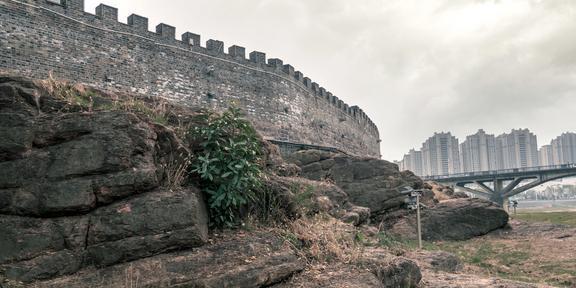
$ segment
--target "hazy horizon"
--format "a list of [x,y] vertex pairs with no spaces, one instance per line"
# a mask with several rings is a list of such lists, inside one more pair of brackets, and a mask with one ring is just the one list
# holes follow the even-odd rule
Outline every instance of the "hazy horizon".
[[488,133],[498,135],[520,127],[528,128],[539,137],[539,146],[564,132],[576,130],[572,115],[576,114],[576,99],[573,95],[576,87],[576,42],[572,35],[576,35],[576,1],[509,0],[505,1],[471,0],[454,1],[446,0],[368,0],[355,2],[342,0],[311,1],[307,0],[182,1],[166,1],[86,0],[86,10],[92,13],[99,2],[119,8],[119,20],[125,22],[128,15],[133,13],[150,18],[150,31],[160,22],[175,26],[179,35],[187,31],[202,35],[203,46],[207,39],[223,40],[227,48],[235,44],[266,53],[268,58],[280,58],[349,104],[360,106],[378,126],[382,140],[381,149],[384,160],[399,160],[411,148],[419,149],[421,143],[436,132],[449,131],[460,140],[482,128]]

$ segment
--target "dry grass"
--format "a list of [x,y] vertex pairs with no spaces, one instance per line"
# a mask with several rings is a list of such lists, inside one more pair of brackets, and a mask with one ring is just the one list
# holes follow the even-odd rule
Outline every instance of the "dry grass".
[[161,97],[153,97],[147,98],[130,95],[125,95],[107,94],[85,86],[81,84],[72,84],[65,80],[55,78],[50,72],[47,79],[36,81],[36,84],[47,92],[51,96],[65,102],[64,109],[74,108],[73,110],[84,112],[103,111],[123,111],[133,113],[154,123],[166,125],[170,116],[172,115],[171,106],[169,102]]
[[78,84],[73,85],[67,81],[56,79],[51,72],[49,73],[48,78],[36,82],[38,86],[42,88],[50,95],[55,98],[66,102],[66,106],[76,106],[82,108],[83,111],[91,112],[94,104],[93,97],[94,93],[88,91],[85,86]]
[[124,280],[124,287],[122,288],[136,288],[141,286],[139,284],[140,280],[140,274],[138,270],[134,269],[133,265],[131,264],[125,269]]
[[[465,241],[451,242],[439,242],[427,247],[431,250],[442,250],[456,254],[466,264],[464,272],[468,274],[502,277],[507,279],[534,283],[549,284],[561,287],[576,287],[576,260],[574,256],[576,252],[576,237],[574,230],[567,230],[560,228],[556,230],[528,226],[529,231],[528,235],[523,234],[517,235],[512,232],[503,237],[495,236],[486,236]],[[522,225],[534,225],[518,222],[513,222],[514,229],[523,229]]]
[[172,154],[167,162],[168,163],[163,164],[164,172],[164,185],[168,188],[174,189],[175,188],[182,187],[185,183],[188,177],[189,172],[189,168],[192,163],[192,155],[186,151],[182,151],[177,155]]
[[171,114],[170,106],[168,102],[161,98],[148,98],[128,97],[116,99],[111,108],[111,110],[117,110],[124,111],[141,115],[155,123],[166,125],[168,124],[168,120]]
[[427,182],[434,194],[434,198],[440,201],[444,201],[446,200],[453,199],[448,195],[446,194],[445,190],[448,189],[447,187],[439,184],[435,182],[429,182],[431,181]]
[[359,231],[354,226],[342,222],[330,216],[323,214],[319,214],[314,216],[300,218],[289,225],[287,230],[282,233],[288,243],[311,263],[326,262],[332,262],[351,263],[356,261],[362,254],[364,246],[358,236]]

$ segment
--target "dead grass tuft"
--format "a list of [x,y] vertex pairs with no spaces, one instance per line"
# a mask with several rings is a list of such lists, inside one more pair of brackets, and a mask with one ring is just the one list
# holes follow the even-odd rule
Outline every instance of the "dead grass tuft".
[[167,162],[163,164],[164,172],[164,185],[169,188],[173,189],[184,186],[185,183],[188,177],[189,169],[192,163],[192,155],[186,151],[182,151],[179,155],[172,154]]
[[81,108],[82,111],[91,112],[94,104],[93,97],[95,95],[92,91],[88,91],[84,85],[78,84],[73,85],[67,81],[56,79],[50,71],[47,79],[37,81],[37,85],[45,90],[49,95],[66,103],[66,107],[72,106]]
[[284,232],[284,236],[289,244],[311,263],[318,262],[335,262],[350,263],[354,262],[361,257],[364,246],[358,236],[359,231],[354,226],[342,222],[330,216],[323,214],[319,214],[314,216],[301,218],[288,225],[288,229]]
[[64,109],[74,108],[73,110],[84,112],[103,111],[123,111],[133,113],[154,123],[167,125],[172,115],[172,107],[169,102],[161,97],[139,97],[132,95],[125,95],[121,96],[113,94],[106,94],[81,84],[72,84],[65,80],[55,78],[53,74],[49,73],[48,77],[43,80],[36,81],[37,85],[43,89],[51,96],[65,102]]

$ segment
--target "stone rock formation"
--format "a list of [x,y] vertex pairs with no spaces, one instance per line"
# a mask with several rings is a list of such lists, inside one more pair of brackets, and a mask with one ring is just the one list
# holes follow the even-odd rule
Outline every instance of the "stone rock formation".
[[306,178],[314,180],[323,180],[332,181],[348,194],[350,201],[356,205],[370,208],[373,218],[392,210],[396,210],[405,204],[406,195],[400,194],[407,186],[416,189],[423,189],[423,181],[412,173],[408,171],[400,172],[397,165],[387,161],[372,158],[358,157],[315,150],[308,150],[295,153],[289,156],[287,161],[294,163],[302,168],[301,175]]
[[416,252],[410,253],[409,257],[417,261],[420,267],[429,269],[429,270],[437,272],[440,271],[453,273],[462,270],[463,264],[459,258],[454,254],[443,251],[418,251]]
[[317,213],[322,212],[327,213],[334,217],[353,224],[356,226],[367,223],[370,216],[370,209],[352,204],[349,200],[348,195],[337,186],[333,184],[325,182],[291,177],[269,176],[264,183],[265,187],[264,189],[277,197],[277,210],[282,210],[286,217],[292,219],[299,218],[304,213]]
[[99,269],[87,270],[72,276],[63,277],[38,283],[38,286],[54,288],[83,287],[101,288],[116,287],[130,287],[230,287],[245,288],[268,287],[285,279],[305,268],[305,263],[289,248],[285,245],[283,239],[278,237],[260,233],[225,235],[215,243],[188,251],[172,252]]
[[[0,76],[0,184],[0,281],[9,280],[45,287],[103,287],[120,286],[128,279],[137,285],[152,286],[191,285],[201,287],[259,287],[273,285],[304,269],[303,260],[274,233],[257,233],[247,237],[242,233],[229,235],[226,239],[209,239],[207,210],[201,193],[193,186],[169,186],[171,164],[181,152],[187,151],[173,131],[161,125],[153,124],[148,118],[120,110],[89,110],[66,98],[79,91],[66,91],[72,94],[61,98],[49,94],[47,89],[28,79]],[[263,141],[263,166],[270,173],[263,186],[280,200],[278,210],[295,219],[306,213],[325,213],[359,226],[368,221],[371,210],[351,203],[344,191],[332,183],[291,177],[300,173],[300,167],[283,161],[277,148]],[[382,264],[369,273],[375,280],[377,275],[386,281],[403,281],[395,273],[411,265],[390,262]],[[190,122],[190,115],[185,114],[178,120]],[[110,101],[95,95],[94,101]]]
[[[424,240],[432,241],[441,240],[466,240],[478,236],[484,235],[494,230],[504,227],[508,222],[508,215],[502,208],[490,201],[473,198],[461,198],[443,201],[436,205],[422,211],[422,236]],[[403,212],[403,216],[399,216],[394,220],[390,220],[393,224],[389,225],[391,233],[405,237],[415,237],[416,226],[416,222],[414,213],[410,214]]]
[[147,122],[128,112],[100,112],[94,113],[74,112],[65,101],[49,97],[31,81],[17,78],[2,77],[0,83],[0,267],[8,278],[26,282],[73,273],[84,267],[94,265],[101,267],[176,250],[203,245],[207,240],[208,235],[206,206],[199,191],[193,187],[175,189],[161,188],[169,154],[182,149],[170,130]]
[[376,248],[374,249],[367,249],[365,258],[360,261],[360,265],[366,267],[373,272],[383,285],[383,287],[416,287],[422,278],[422,275],[419,266],[412,260],[402,257],[397,257],[391,256],[389,252]]
[[[392,231],[413,230],[413,220],[402,207],[406,196],[400,193],[408,186],[415,189],[424,188],[423,181],[409,172],[399,172],[397,166],[386,161],[317,151],[303,151],[295,154],[285,163],[277,148],[262,140],[263,159],[261,164],[266,170],[262,191],[268,193],[261,207],[246,207],[248,213],[273,210],[289,221],[282,224],[305,223],[311,219],[324,219],[323,226],[300,226],[300,230],[257,229],[253,231],[208,232],[207,208],[201,192],[194,185],[194,176],[184,185],[171,185],[175,161],[181,161],[180,156],[196,149],[195,143],[182,144],[174,130],[152,122],[149,117],[116,109],[93,109],[66,98],[78,96],[57,97],[31,80],[0,76],[0,284],[32,285],[36,287],[115,287],[128,285],[140,287],[398,287],[417,287],[423,276],[417,261],[391,255],[389,250],[365,245],[358,256],[347,250],[366,244],[364,236],[377,244],[381,229],[365,225],[372,219],[387,221],[383,227]],[[475,199],[452,199],[437,204],[434,191],[425,189],[423,201],[432,208],[423,212],[425,239],[465,239],[486,233],[505,224],[508,214],[488,202]],[[454,270],[460,263],[450,255],[439,254],[416,258],[428,270],[444,272]],[[307,266],[305,259],[321,259],[308,255],[312,251],[329,251],[321,274],[315,274],[318,265]],[[194,125],[194,110],[178,111],[178,122]],[[91,101],[109,101],[97,94]],[[324,227],[317,231],[310,227]],[[370,231],[365,236],[360,231]]]
[[455,192],[453,188],[448,186],[443,185],[439,183],[431,181],[428,181],[424,183],[424,188],[429,190],[433,192],[434,196],[434,198],[440,201],[457,198],[468,198],[467,194],[463,192]]
[[406,258],[393,256],[386,251],[380,248],[368,248],[364,254],[365,257],[359,260],[354,266],[344,265],[335,265],[332,267],[327,267],[321,271],[306,271],[287,282],[272,287],[278,288],[299,287],[325,287],[344,288],[351,287],[376,288],[417,287],[422,278],[421,270],[414,261]]

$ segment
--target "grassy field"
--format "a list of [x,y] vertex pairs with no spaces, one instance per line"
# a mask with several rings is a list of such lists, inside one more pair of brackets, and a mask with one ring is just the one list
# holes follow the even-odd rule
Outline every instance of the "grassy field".
[[555,224],[569,225],[570,226],[576,227],[576,212],[527,212],[522,211],[515,215],[513,215],[513,218],[529,222],[545,222]]

